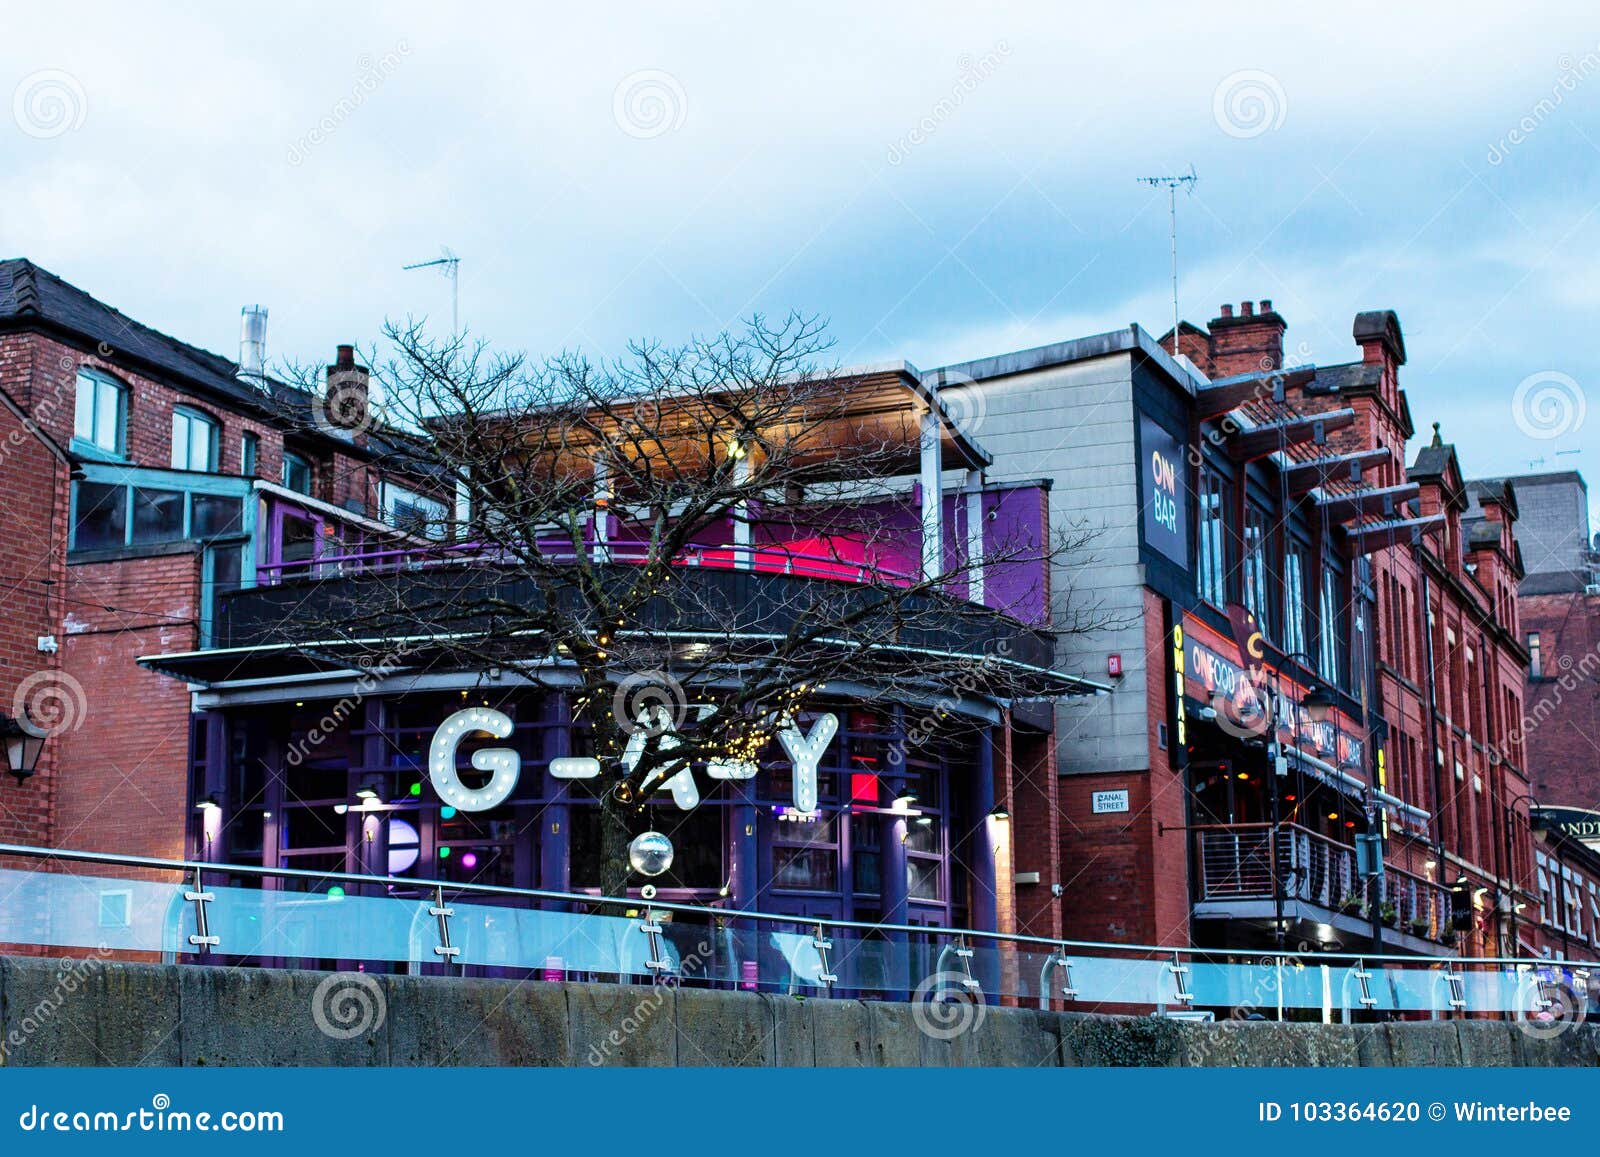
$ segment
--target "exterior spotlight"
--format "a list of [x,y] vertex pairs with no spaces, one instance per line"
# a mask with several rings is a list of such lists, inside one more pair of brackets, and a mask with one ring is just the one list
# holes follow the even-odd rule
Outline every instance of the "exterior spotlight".
[[1010,811],[1002,804],[995,806],[989,813],[990,817],[997,820],[1010,820]]
[[203,812],[208,812],[220,810],[220,802],[215,794],[211,794],[197,802],[196,810]]
[[46,734],[24,718],[20,720],[0,713],[0,737],[4,738],[8,772],[21,784],[35,773],[45,740]]
[[1307,693],[1302,701],[1301,706],[1310,722],[1319,724],[1325,722],[1334,704],[1333,695],[1325,688],[1319,684],[1313,686]]
[[918,797],[914,791],[909,789],[904,789],[896,796],[895,803],[896,808],[903,810],[912,807],[917,801]]

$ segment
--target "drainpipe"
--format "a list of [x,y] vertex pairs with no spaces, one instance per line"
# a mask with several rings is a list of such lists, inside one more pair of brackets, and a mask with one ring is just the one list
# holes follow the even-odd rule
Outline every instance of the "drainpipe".
[[1441,774],[1441,753],[1438,730],[1437,691],[1435,677],[1435,656],[1431,604],[1431,584],[1421,557],[1419,545],[1413,543],[1413,554],[1421,579],[1421,624],[1425,649],[1425,680],[1428,709],[1429,759],[1432,770],[1435,840],[1435,850],[1442,878],[1445,870],[1443,831],[1443,808]]

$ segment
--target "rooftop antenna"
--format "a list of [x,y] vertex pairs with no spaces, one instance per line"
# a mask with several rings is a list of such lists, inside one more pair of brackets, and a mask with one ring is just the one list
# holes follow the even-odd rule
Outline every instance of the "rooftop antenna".
[[1155,187],[1165,187],[1169,194],[1169,208],[1172,270],[1173,327],[1173,355],[1175,359],[1179,356],[1178,268],[1177,263],[1175,195],[1178,188],[1183,187],[1190,196],[1198,177],[1191,163],[1188,173],[1180,175],[1143,177],[1137,178],[1139,182]]
[[407,271],[426,268],[439,268],[442,275],[450,279],[452,290],[452,339],[459,337],[458,305],[459,301],[459,258],[449,247],[441,246],[441,257],[428,261],[404,265],[403,270]]

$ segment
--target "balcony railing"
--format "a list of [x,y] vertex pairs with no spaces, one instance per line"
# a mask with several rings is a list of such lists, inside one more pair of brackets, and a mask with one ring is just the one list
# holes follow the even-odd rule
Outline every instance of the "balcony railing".
[[[1293,824],[1279,824],[1275,845],[1271,823],[1207,826],[1196,830],[1199,849],[1199,900],[1270,900],[1280,896],[1287,901],[1300,901],[1370,920],[1364,883],[1357,870],[1354,848]],[[1445,887],[1388,865],[1378,892],[1379,918],[1386,926],[1428,939],[1444,940],[1449,930],[1451,896]],[[1280,884],[1277,893],[1272,886],[1275,874]]]
[[424,879],[170,860],[0,844],[0,952],[13,947],[138,955],[172,961],[259,967],[363,968],[438,975],[489,974],[543,981],[604,979],[840,998],[1013,1003],[1087,1011],[1179,1013],[1239,1018],[1353,1019],[1375,1013],[1419,1017],[1481,1013],[1532,1022],[1548,1033],[1588,1014],[1595,1002],[1598,966],[1590,962],[1288,952],[1244,958],[1198,948],[1045,939],[1002,932],[821,919],[675,903]]

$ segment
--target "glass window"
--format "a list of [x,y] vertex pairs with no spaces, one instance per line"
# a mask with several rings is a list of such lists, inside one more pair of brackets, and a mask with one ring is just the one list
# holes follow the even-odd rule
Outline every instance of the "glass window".
[[1244,523],[1243,596],[1244,605],[1255,615],[1258,627],[1266,638],[1274,638],[1272,615],[1268,614],[1271,603],[1269,581],[1268,553],[1270,548],[1270,535],[1267,512],[1256,506],[1247,504]]
[[113,455],[123,455],[125,445],[126,391],[121,384],[105,376],[81,370],[77,376],[77,385],[74,434],[77,439]]
[[382,487],[383,517],[388,523],[410,533],[436,539],[449,537],[449,509],[443,501],[423,495],[386,481]]
[[1539,632],[1529,632],[1527,639],[1527,647],[1529,654],[1529,673],[1531,678],[1537,679],[1541,677],[1541,642]]
[[1343,576],[1330,562],[1324,561],[1319,608],[1319,666],[1322,676],[1332,684],[1339,686],[1345,685],[1345,666],[1343,661],[1347,648],[1345,601]]
[[135,487],[133,491],[133,530],[131,540],[135,545],[176,541],[184,538],[184,508],[187,495],[181,491],[158,490]]
[[173,410],[171,464],[174,469],[208,472],[215,472],[217,464],[218,430],[216,422],[200,412],[181,407]]
[[313,473],[310,461],[300,454],[285,450],[283,457],[282,474],[282,484],[285,488],[307,495],[312,494],[313,484]]
[[1198,496],[1199,542],[1197,577],[1197,593],[1203,599],[1219,606],[1226,602],[1226,584],[1227,560],[1225,515],[1227,503],[1227,494],[1224,480],[1212,470],[1203,466],[1200,471]]
[[241,463],[240,474],[247,477],[257,474],[259,453],[259,438],[256,434],[246,432],[241,439]]
[[1285,555],[1284,584],[1284,613],[1283,648],[1288,653],[1304,652],[1306,644],[1305,611],[1305,547],[1293,542],[1288,548]]
[[203,538],[239,533],[242,526],[242,503],[239,498],[199,494],[193,496],[192,527],[192,537]]
[[127,520],[127,490],[126,486],[80,481],[75,486],[76,503],[72,545],[74,550],[90,550],[124,546],[126,542]]

